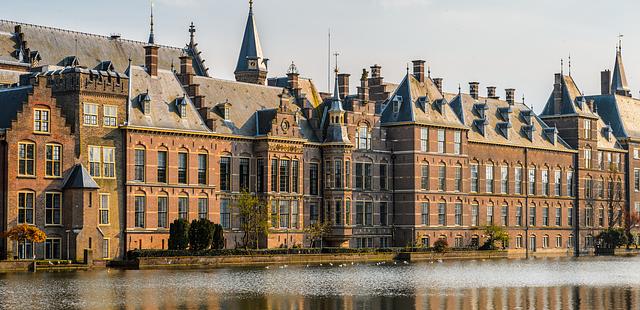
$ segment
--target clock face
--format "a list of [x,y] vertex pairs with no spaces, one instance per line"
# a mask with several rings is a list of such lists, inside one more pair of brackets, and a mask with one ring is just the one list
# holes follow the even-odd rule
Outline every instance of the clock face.
[[249,68],[252,69],[256,69],[257,67],[257,61],[255,60],[249,60],[248,65]]
[[287,132],[290,127],[290,126],[289,122],[285,120],[281,123],[281,127],[284,132]]

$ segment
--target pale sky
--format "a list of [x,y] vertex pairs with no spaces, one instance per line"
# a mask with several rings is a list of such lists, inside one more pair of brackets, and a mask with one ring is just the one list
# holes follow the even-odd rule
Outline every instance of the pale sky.
[[[432,77],[443,77],[445,91],[456,92],[459,83],[467,93],[469,80],[481,82],[481,95],[485,94],[486,86],[497,86],[499,95],[504,98],[504,88],[517,88],[516,98],[525,94],[527,103],[540,112],[552,89],[553,74],[560,71],[560,58],[572,57],[572,75],[585,94],[600,93],[599,71],[612,68],[618,33],[624,34],[623,50],[628,80],[634,97],[638,97],[640,74],[640,20],[636,17],[640,9],[639,0],[408,0],[255,0],[254,8],[265,57],[270,58],[270,77],[284,75],[291,61],[295,61],[302,76],[313,78],[321,90],[327,90],[327,32],[330,27],[333,33],[333,50],[340,52],[340,70],[352,74],[352,92],[357,85],[361,70],[377,63],[381,65],[385,80],[398,83],[405,73],[407,63],[415,59],[425,59],[432,70]],[[188,40],[187,27],[192,20],[197,28],[197,41],[213,77],[232,79],[248,11],[248,0],[155,0],[156,43],[182,47]],[[0,18],[105,35],[120,33],[124,38],[145,41],[148,35],[149,0],[135,0],[80,1],[74,0],[21,0],[4,2]]]

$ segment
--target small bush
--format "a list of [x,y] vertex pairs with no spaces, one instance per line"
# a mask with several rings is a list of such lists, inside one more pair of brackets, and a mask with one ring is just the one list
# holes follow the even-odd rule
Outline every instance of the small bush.
[[172,223],[170,225],[170,235],[168,241],[168,246],[169,250],[184,250],[188,248],[189,242],[189,224],[186,220],[182,219],[177,219]]
[[211,248],[219,250],[219,249],[223,249],[225,245],[224,242],[223,228],[222,225],[218,224],[213,224],[213,231],[212,244]]
[[449,246],[447,240],[445,239],[438,239],[435,243],[434,241],[433,250],[434,252],[439,253],[445,253],[447,250]]
[[190,250],[195,251],[199,251],[208,249],[212,243],[214,232],[214,224],[207,219],[194,219],[191,224],[189,230],[189,246]]

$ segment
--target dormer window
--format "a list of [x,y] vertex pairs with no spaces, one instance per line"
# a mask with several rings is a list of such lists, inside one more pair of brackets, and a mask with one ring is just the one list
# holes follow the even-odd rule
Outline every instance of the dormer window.
[[502,136],[503,136],[507,139],[509,139],[509,129],[512,128],[512,124],[509,122],[502,122],[497,124],[498,130]]
[[484,111],[488,110],[488,107],[486,103],[475,103],[473,107],[480,119],[485,119],[486,117],[486,112]]
[[140,106],[142,110],[145,115],[150,115],[151,111],[151,99],[149,94],[148,92],[144,94],[142,94],[139,96],[139,100]]
[[533,111],[531,110],[525,110],[521,111],[521,116],[524,121],[527,125],[532,125]]
[[179,114],[181,118],[186,118],[187,114],[187,101],[186,96],[184,96],[181,98],[176,99],[176,107]]
[[486,130],[487,125],[489,124],[487,120],[485,119],[477,119],[473,121],[476,128],[477,128],[481,135],[485,136]]
[[217,104],[215,110],[219,116],[220,115],[224,120],[230,120],[230,109],[232,105],[228,100],[225,101]]
[[551,128],[546,128],[545,127],[544,132],[550,143],[555,145],[557,141],[557,138],[558,132],[556,127],[549,127]]
[[225,106],[223,110],[223,117],[226,121],[227,120],[230,118],[230,108],[227,106]]
[[535,131],[535,127],[532,125],[523,125],[522,128],[522,130],[525,136],[526,136],[528,140],[533,141],[533,132]]
[[396,95],[393,100],[393,113],[399,113],[400,105],[402,103],[403,99],[403,97],[399,95]]

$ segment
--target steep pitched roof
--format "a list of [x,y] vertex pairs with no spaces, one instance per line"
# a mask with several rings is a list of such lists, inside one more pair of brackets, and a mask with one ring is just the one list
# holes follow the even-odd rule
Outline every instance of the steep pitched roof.
[[[323,100],[319,92],[312,79],[308,78],[304,78],[300,77],[298,83],[302,93],[306,96],[305,106],[315,108],[322,104]],[[269,85],[283,88],[288,87],[288,77],[276,77],[269,79]]]
[[[109,60],[113,63],[116,71],[123,72],[128,66],[128,58],[132,59],[133,64],[144,64],[145,60],[143,47],[148,44],[143,42],[79,32],[4,20],[0,20],[0,60],[19,62],[23,61],[18,56],[20,45],[17,38],[18,34],[14,33],[16,26],[20,25],[24,40],[28,42],[28,46],[31,51],[38,51],[41,57],[40,64],[56,65],[67,56],[75,55],[79,60],[81,65],[92,68],[102,61]],[[160,46],[158,62],[160,68],[167,69],[171,68],[172,63],[179,64],[179,58],[183,52],[182,48],[167,46]],[[194,68],[199,69],[198,58],[194,58]],[[196,70],[196,74],[202,74],[201,70]]]
[[616,55],[614,70],[612,78],[611,87],[611,94],[628,94],[630,91],[627,80],[624,66],[622,58],[621,48],[617,48]]
[[560,78],[561,93],[559,111],[556,111],[555,103],[555,92],[552,92],[540,116],[543,117],[555,115],[563,115],[576,114],[591,117],[597,117],[597,114],[594,113],[586,102],[586,97],[583,96],[573,78],[569,75],[557,74],[556,79]]
[[22,87],[16,87],[12,88],[0,89],[0,111],[3,111],[0,114],[0,128],[7,128],[11,127],[11,121],[16,118],[16,113],[21,109],[23,104],[27,102],[28,96],[32,89],[32,86],[24,86]]
[[[210,132],[196,108],[191,101],[173,72],[166,70],[158,70],[158,77],[151,78],[143,68],[133,65],[129,73],[131,84],[131,88],[128,124],[132,126],[146,127],[163,129],[182,130],[204,132]],[[148,95],[151,100],[151,111],[146,115],[142,108],[140,97]],[[187,112],[185,117],[180,117],[176,102],[184,100],[187,105]]]
[[[383,105],[381,121],[383,124],[408,122],[439,126],[454,127],[463,127],[463,125],[448,104],[431,79],[426,79],[424,83],[419,82],[412,74],[407,74],[403,80],[390,97]],[[397,114],[394,110],[394,101],[398,102],[399,105]]]
[[64,181],[63,189],[99,189],[99,186],[91,176],[84,166],[81,164],[76,164],[71,171]]
[[640,138],[640,116],[637,111],[640,111],[640,100],[626,96],[616,95],[598,95],[586,97],[595,101],[598,111],[598,112],[605,124],[610,125],[615,136],[619,138]]
[[251,6],[246,25],[242,43],[235,72],[245,71],[249,69],[247,63],[246,59],[254,59],[258,60],[258,69],[266,72],[266,64],[262,60],[264,58],[257,28],[253,12],[253,8]]

